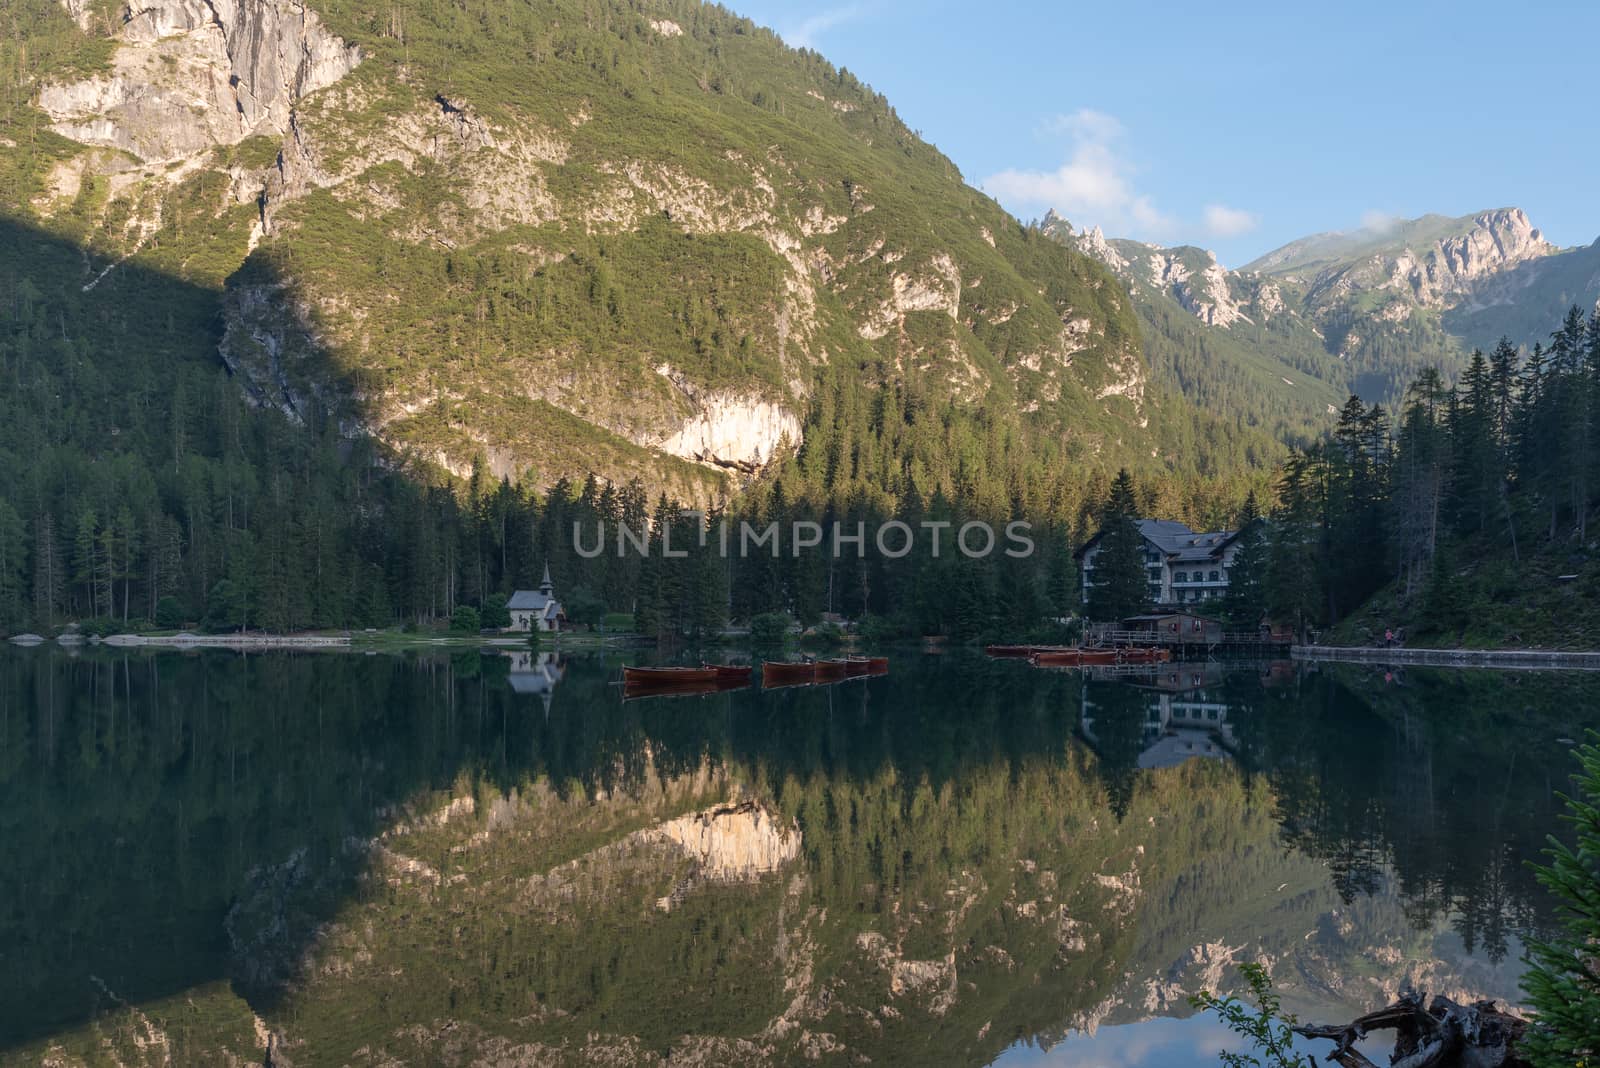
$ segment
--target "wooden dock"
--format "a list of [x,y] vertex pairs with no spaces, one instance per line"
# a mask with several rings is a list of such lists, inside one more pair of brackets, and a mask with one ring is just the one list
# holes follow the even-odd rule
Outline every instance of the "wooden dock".
[[1291,642],[1271,639],[1252,632],[1213,632],[1209,634],[1197,634],[1190,632],[1170,633],[1140,629],[1095,627],[1085,633],[1085,641],[1094,645],[1131,646],[1152,646],[1171,649],[1176,659],[1204,658],[1217,655],[1248,657],[1280,657],[1289,652]]
[[1390,647],[1352,647],[1313,645],[1295,645],[1290,650],[1292,659],[1311,662],[1338,662],[1453,667],[1477,667],[1515,669],[1537,669],[1600,670],[1600,652],[1537,650],[1433,649]]

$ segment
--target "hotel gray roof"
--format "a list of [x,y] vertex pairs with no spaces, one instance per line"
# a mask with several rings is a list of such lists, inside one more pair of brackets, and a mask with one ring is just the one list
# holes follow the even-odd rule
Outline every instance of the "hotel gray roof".
[[1138,526],[1142,536],[1170,558],[1180,561],[1204,561],[1213,559],[1235,534],[1229,531],[1201,533],[1193,532],[1185,525],[1174,520],[1139,520]]

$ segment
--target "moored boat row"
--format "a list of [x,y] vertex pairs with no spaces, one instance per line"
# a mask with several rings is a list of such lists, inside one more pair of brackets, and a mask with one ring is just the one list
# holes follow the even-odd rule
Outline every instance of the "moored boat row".
[[1024,659],[1037,666],[1062,667],[1125,664],[1163,663],[1172,660],[1171,650],[1160,646],[1121,646],[1085,647],[1050,645],[1002,645],[988,645],[984,650],[989,657]]
[[764,688],[831,682],[847,678],[888,674],[888,657],[849,656],[844,658],[789,662],[768,661],[763,663],[762,682]]
[[1065,667],[1119,664],[1150,664],[1166,662],[1171,659],[1171,650],[1158,647],[1111,647],[1107,648],[1076,648],[1040,651],[1030,657],[1030,662],[1037,666]]
[[[713,693],[748,685],[754,672],[752,666],[702,664],[698,667],[684,666],[623,667],[624,698],[650,696],[674,696]],[[767,661],[762,664],[761,680],[764,688],[835,682],[846,679],[888,673],[888,657],[853,656],[790,662]]]
[[1071,647],[1055,645],[1013,644],[997,644],[985,646],[985,653],[992,658],[1007,658],[1030,659],[1034,656],[1042,653],[1068,651]]

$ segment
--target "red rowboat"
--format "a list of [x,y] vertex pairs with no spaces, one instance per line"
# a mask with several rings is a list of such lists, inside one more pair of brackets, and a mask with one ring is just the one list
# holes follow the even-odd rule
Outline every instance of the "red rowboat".
[[1172,655],[1170,650],[1162,647],[1137,647],[1119,650],[1119,663],[1160,663],[1170,661]]
[[702,664],[702,668],[710,668],[716,672],[716,676],[719,681],[729,681],[733,680],[748,681],[752,675],[753,667],[746,665],[716,665]]
[[721,679],[708,682],[663,683],[624,683],[622,698],[626,701],[648,698],[699,696],[728,692],[742,688],[747,684],[745,680]]
[[1077,666],[1089,664],[1099,664],[1116,663],[1115,652],[1111,650],[1090,650],[1074,648],[1070,649],[1041,651],[1034,654],[1031,659],[1034,664],[1040,666]]
[[699,683],[715,683],[718,678],[717,670],[713,667],[623,667],[624,683],[631,686],[672,686]]
[[851,677],[888,674],[888,657],[849,656],[846,660],[846,674]]
[[1019,658],[1026,659],[1042,653],[1051,652],[1069,652],[1077,650],[1070,647],[1055,645],[990,645],[985,647],[985,653],[989,656],[995,658]]
[[762,674],[762,681],[764,688],[785,685],[808,684],[815,679],[815,669],[812,662],[774,662],[768,661],[763,663]]
[[819,681],[831,681],[847,677],[848,662],[843,659],[818,660],[814,665],[814,680]]
[[1041,651],[1032,655],[1031,662],[1038,666],[1074,666],[1151,663],[1167,662],[1171,657],[1170,650],[1160,647],[1128,647],[1124,648],[1077,648]]

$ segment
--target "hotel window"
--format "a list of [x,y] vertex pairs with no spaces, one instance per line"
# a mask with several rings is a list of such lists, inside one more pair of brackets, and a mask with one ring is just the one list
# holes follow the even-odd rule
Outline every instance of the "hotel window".
[[1214,582],[1220,581],[1220,571],[1214,570],[1209,573],[1209,581]]

